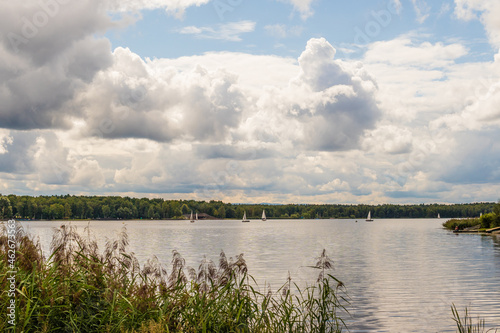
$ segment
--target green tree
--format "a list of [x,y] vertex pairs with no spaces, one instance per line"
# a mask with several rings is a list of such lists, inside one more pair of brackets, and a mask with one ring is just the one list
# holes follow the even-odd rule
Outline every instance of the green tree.
[[495,216],[491,224],[490,225],[491,228],[495,228],[500,226],[500,215],[495,215]]
[[149,215],[151,207],[149,201],[150,200],[146,198],[142,198],[138,204],[138,217],[147,218],[148,218],[152,217],[153,213],[152,212],[150,217]]
[[226,218],[226,211],[224,207],[225,206],[221,206],[218,210],[218,214],[217,217],[225,219],[223,218]]
[[170,217],[170,206],[168,202],[169,201],[163,201],[161,205],[161,210],[162,218],[166,218]]
[[38,209],[38,206],[33,198],[31,198],[28,202],[27,207],[28,205],[28,209],[27,213],[29,218],[36,218],[37,213]]
[[0,196],[0,218],[2,218],[3,219],[12,217],[13,213],[11,204],[9,198],[4,196]]
[[189,207],[185,204],[183,204],[181,208],[182,215],[183,214],[188,214],[190,211]]
[[480,219],[482,229],[483,228],[490,228],[493,223],[496,214],[492,213],[490,213],[482,215]]
[[25,198],[18,200],[18,202],[16,204],[16,214],[15,212],[16,217],[22,218],[26,217],[27,213],[27,203]]
[[129,219],[133,217],[133,213],[131,209],[127,207],[121,207],[117,210],[117,214],[119,218],[125,219]]
[[151,204],[148,209],[147,214],[147,218],[150,219],[159,219],[160,217],[159,213],[158,213],[155,205],[153,204]]
[[111,214],[111,210],[109,206],[108,205],[104,205],[103,204],[102,209],[103,218],[110,218]]
[[493,212],[498,216],[500,216],[500,200],[493,208]]
[[62,219],[64,215],[64,207],[63,205],[58,203],[59,204],[54,204],[50,205],[49,214],[50,217],[48,218],[57,219]]
[[493,211],[494,216],[491,224],[490,225],[491,228],[495,228],[499,226],[500,226],[500,201],[494,206]]
[[64,206],[64,219],[70,219],[72,217],[72,213],[70,204],[67,201]]
[[231,207],[230,207],[225,210],[226,214],[225,218],[235,218],[237,217],[236,214],[235,210]]

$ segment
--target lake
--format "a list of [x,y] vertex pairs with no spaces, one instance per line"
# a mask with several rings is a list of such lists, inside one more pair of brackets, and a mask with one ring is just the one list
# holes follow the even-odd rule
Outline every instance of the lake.
[[[474,317],[478,315],[485,319],[487,328],[500,328],[500,236],[486,236],[452,233],[442,228],[443,219],[377,219],[373,222],[325,219],[321,220],[252,220],[250,224],[235,220],[190,222],[186,221],[92,221],[89,226],[101,245],[107,237],[113,239],[125,222],[128,231],[131,251],[143,262],[155,254],[169,270],[172,250],[178,250],[185,259],[187,265],[197,268],[204,255],[217,262],[220,251],[224,250],[228,257],[243,253],[251,274],[263,291],[269,284],[274,291],[286,283],[289,271],[293,281],[301,285],[314,282],[318,273],[306,266],[314,265],[323,248],[334,262],[333,275],[344,282],[351,304],[349,309],[352,316],[347,322],[351,332],[456,332],[450,307],[453,303],[461,310],[468,305]],[[30,234],[39,236],[44,251],[48,251],[54,228],[63,222],[20,222]],[[89,222],[68,221],[82,232]]]

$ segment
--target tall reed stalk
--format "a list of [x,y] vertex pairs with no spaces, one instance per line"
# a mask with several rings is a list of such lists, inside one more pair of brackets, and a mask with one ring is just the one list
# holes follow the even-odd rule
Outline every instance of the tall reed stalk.
[[472,318],[467,308],[465,308],[463,317],[461,317],[454,303],[451,307],[453,318],[457,326],[457,333],[478,333],[497,332],[497,329],[490,329],[486,330],[485,325],[485,321],[479,318],[475,322]]
[[[261,293],[256,282],[249,274],[243,254],[228,258],[222,251],[217,264],[205,257],[197,270],[186,266],[185,261],[177,251],[173,251],[170,272],[160,264],[158,258],[154,257],[141,266],[133,253],[127,252],[128,236],[124,227],[116,239],[107,241],[101,253],[95,239],[87,228],[85,236],[80,235],[73,226],[60,226],[53,235],[50,257],[44,258],[39,243],[25,233],[20,227],[17,231],[16,286],[16,327],[0,320],[0,330],[12,332],[270,332],[342,332],[347,327],[338,314],[347,304],[345,298],[339,296],[342,284],[327,272],[331,268],[324,259],[322,266],[313,266],[321,271],[316,283],[301,290],[295,283],[293,293],[291,278],[276,292]],[[7,272],[11,270],[3,259],[0,263],[0,288],[4,291],[8,289]],[[0,300],[0,316],[5,319],[9,297],[3,291]],[[5,259],[7,252],[7,237],[4,231],[0,237],[0,255]]]

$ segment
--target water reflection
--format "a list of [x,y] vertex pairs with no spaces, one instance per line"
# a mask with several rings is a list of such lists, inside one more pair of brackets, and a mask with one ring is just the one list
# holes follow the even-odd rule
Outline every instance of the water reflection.
[[[245,223],[238,221],[201,221],[193,224],[183,221],[127,221],[131,249],[142,262],[155,254],[169,269],[172,250],[178,250],[185,259],[187,265],[197,268],[204,254],[217,263],[219,252],[223,249],[228,257],[243,253],[251,272],[263,290],[269,283],[274,290],[285,284],[289,270],[294,282],[303,285],[312,283],[317,278],[317,272],[309,268],[324,248],[334,261],[334,275],[345,283],[351,302],[351,317],[348,321],[351,332],[455,332],[450,309],[452,302],[459,308],[470,306],[474,314],[482,316],[489,326],[500,327],[500,240],[499,236],[457,235],[442,229],[440,220],[378,220],[373,223],[357,222],[350,220],[270,220]],[[124,225],[119,221],[94,221],[90,225],[101,245],[106,237],[111,238]],[[54,224],[49,222],[25,222],[32,232],[40,236],[44,249],[48,250]],[[88,222],[71,222],[82,230]]]
[[497,254],[500,254],[500,234],[494,234],[496,235],[489,236],[492,240],[494,246]]

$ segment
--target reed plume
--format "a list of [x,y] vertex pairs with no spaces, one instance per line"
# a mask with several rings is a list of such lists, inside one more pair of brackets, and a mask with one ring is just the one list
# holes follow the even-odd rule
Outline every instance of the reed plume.
[[[328,275],[314,288],[291,292],[291,278],[274,294],[270,288],[263,294],[259,292],[256,282],[248,273],[248,268],[243,254],[228,258],[222,250],[216,263],[207,257],[203,258],[197,270],[186,266],[186,262],[178,251],[173,251],[169,271],[155,255],[141,266],[133,253],[128,251],[129,240],[126,227],[122,228],[114,240],[107,239],[102,253],[88,226],[81,235],[74,226],[63,225],[55,229],[51,245],[51,254],[46,260],[43,256],[39,243],[26,235],[21,227],[18,231],[18,258],[16,265],[18,284],[16,330],[27,332],[47,332],[51,331],[70,332],[231,332],[341,332],[344,327],[331,323],[340,323],[332,309],[342,305],[329,284],[331,280]],[[6,273],[9,269],[3,260],[0,264],[0,285],[6,289]],[[3,292],[0,298],[0,315],[5,316],[9,300]],[[5,232],[0,237],[0,255],[7,255],[7,238]],[[325,258],[317,267],[329,268]],[[0,329],[6,329],[5,323],[0,323]],[[322,304],[334,301],[331,305]]]

